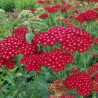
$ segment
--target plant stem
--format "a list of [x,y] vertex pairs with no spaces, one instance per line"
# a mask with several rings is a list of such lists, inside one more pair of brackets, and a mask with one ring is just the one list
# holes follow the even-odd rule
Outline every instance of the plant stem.
[[3,68],[4,73],[9,77],[12,82],[10,83],[13,83],[13,86],[16,86],[14,81],[11,76],[10,76],[8,71],[5,70],[5,68]]
[[97,98],[96,95],[96,93],[93,93],[92,98]]
[[26,92],[28,96],[29,98],[30,96],[30,92],[28,88],[28,84],[26,78],[25,77],[25,73],[23,69],[21,64],[20,63],[19,58],[18,60],[18,56],[16,57],[17,61],[17,64],[19,68],[20,73],[22,73],[22,79],[24,80],[26,88]]
[[60,79],[58,75],[53,71],[53,74],[57,77],[55,78]]
[[81,54],[83,63],[84,63],[84,67],[87,72],[86,62],[88,61],[85,61],[85,59],[83,55],[84,54]]
[[80,98],[85,98],[82,96],[80,96]]

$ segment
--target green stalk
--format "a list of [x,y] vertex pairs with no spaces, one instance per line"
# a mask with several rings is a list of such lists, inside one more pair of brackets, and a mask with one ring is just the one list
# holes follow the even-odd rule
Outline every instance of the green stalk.
[[53,70],[53,73],[56,77],[57,79],[61,79],[60,78]]
[[53,20],[55,26],[57,26],[56,20],[55,21],[54,16],[56,19],[56,14],[55,16],[56,13],[52,13],[51,16],[52,21]]
[[51,21],[51,17],[48,18],[49,24],[50,28],[52,25]]
[[[14,80],[12,79],[8,72],[9,71],[7,71],[3,68],[5,70],[3,70],[6,75],[9,76],[9,77],[13,83],[13,85],[17,90],[17,87]],[[14,95],[17,95],[17,98],[19,93],[18,91],[17,94]],[[23,96],[22,93],[21,95]]]
[[97,98],[96,95],[95,91],[92,96],[92,98]]
[[86,62],[85,59],[83,55],[81,54],[83,60],[81,61],[83,61],[85,70],[87,71],[87,67],[86,64],[87,60]]
[[80,98],[85,98],[82,96],[80,96]]
[[22,77],[25,83],[26,89],[26,91],[29,98],[30,96],[30,91],[28,90],[28,86],[26,78],[24,76],[25,73],[22,67],[18,58],[18,56],[16,57],[17,61],[17,64],[19,68],[20,73],[22,73]]
[[14,81],[10,75],[9,74],[7,70],[6,72],[5,68],[3,68],[4,70],[3,70],[6,75],[10,78],[13,84],[13,86],[16,86]]
[[16,58],[17,64],[19,68],[20,74],[21,72],[23,76],[23,72],[22,65],[21,67],[18,59],[18,55]]

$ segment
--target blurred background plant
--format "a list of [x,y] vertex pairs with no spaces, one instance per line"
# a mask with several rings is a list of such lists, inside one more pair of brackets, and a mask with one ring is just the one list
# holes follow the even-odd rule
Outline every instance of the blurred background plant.
[[9,26],[10,22],[9,19],[8,19],[6,14],[4,10],[2,9],[0,9],[0,39],[4,38],[5,36],[9,36],[10,34],[10,29],[11,31],[10,26],[10,24]]
[[14,0],[0,0],[0,8],[5,10],[6,11],[14,11],[12,10],[16,7],[15,6]]
[[21,10],[26,9],[30,7],[34,7],[35,5],[36,0],[0,0],[0,8],[5,10],[6,11],[14,12],[12,11],[16,10]]
[[14,4],[15,2],[15,9],[18,10],[22,10],[27,9],[31,7],[33,7],[37,4],[36,3],[35,4],[36,0],[15,0]]

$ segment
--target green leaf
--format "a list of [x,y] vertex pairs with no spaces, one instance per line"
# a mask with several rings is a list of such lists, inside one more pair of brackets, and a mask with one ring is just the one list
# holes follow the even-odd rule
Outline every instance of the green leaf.
[[1,91],[0,94],[0,98],[5,98],[3,93]]
[[29,44],[30,44],[33,38],[33,33],[29,33],[27,34],[26,35],[26,39]]

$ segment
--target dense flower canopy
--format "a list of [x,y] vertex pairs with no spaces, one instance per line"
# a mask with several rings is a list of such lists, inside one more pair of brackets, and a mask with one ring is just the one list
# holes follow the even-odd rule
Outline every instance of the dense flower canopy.
[[[40,71],[42,66],[44,66],[42,65],[50,67],[56,72],[57,72],[64,69],[66,65],[72,63],[74,59],[74,57],[70,54],[73,54],[75,51],[84,52],[88,50],[93,42],[93,38],[92,37],[89,33],[81,29],[77,28],[73,26],[63,27],[65,26],[54,26],[49,29],[49,30],[45,32],[41,32],[35,35],[33,39],[31,44],[29,44],[26,40],[25,36],[28,32],[28,31],[27,27],[22,27],[16,28],[12,31],[13,35],[13,36],[5,38],[5,39],[0,42],[0,58],[2,58],[0,62],[1,66],[3,64],[5,60],[13,60],[18,54],[22,54],[24,55],[21,61],[21,63],[26,65],[26,70],[31,71]],[[41,44],[41,42],[43,46],[47,46],[48,45],[53,46],[57,43],[55,42],[58,42],[62,45],[58,48],[60,49],[56,49],[49,52],[48,51],[44,52],[43,50],[41,53],[39,49],[38,51],[38,44]],[[11,63],[14,64],[16,63]]]

